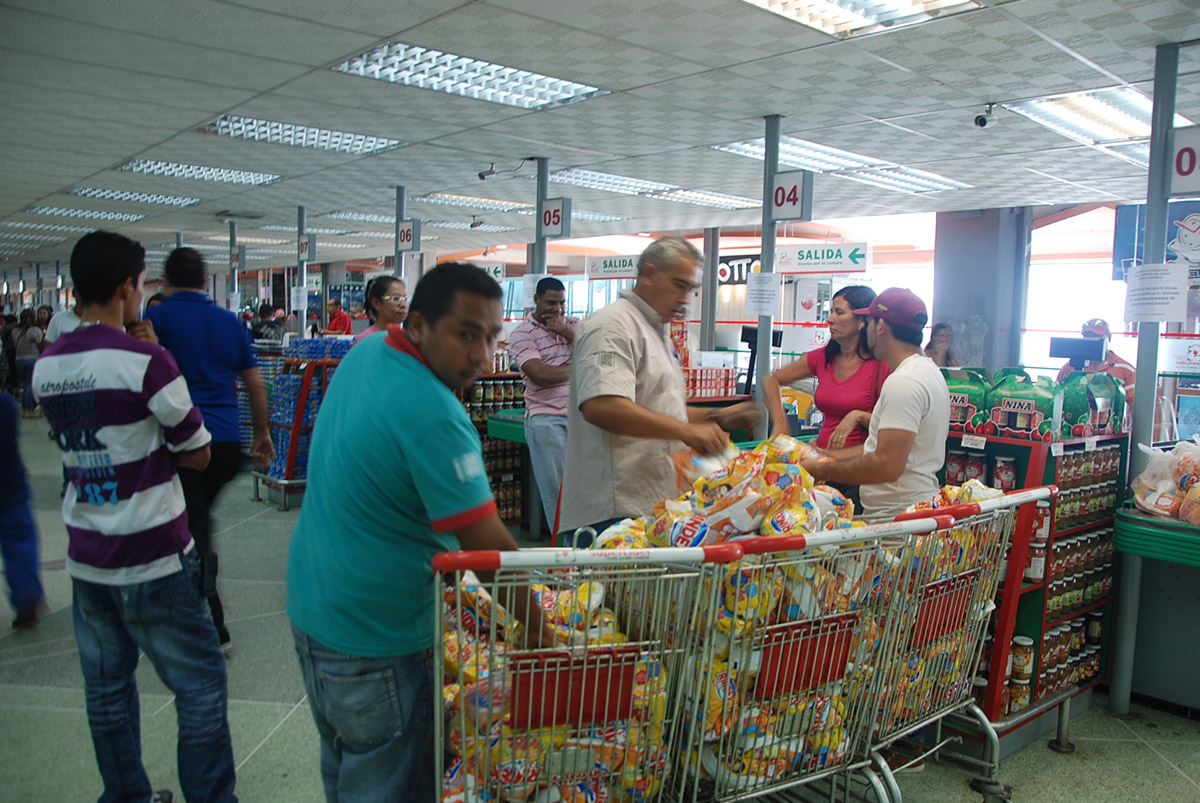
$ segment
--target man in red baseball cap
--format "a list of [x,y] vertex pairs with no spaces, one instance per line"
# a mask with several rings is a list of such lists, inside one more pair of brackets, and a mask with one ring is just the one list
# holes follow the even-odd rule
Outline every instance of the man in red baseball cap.
[[939,489],[936,474],[944,462],[950,412],[949,393],[939,368],[921,350],[923,328],[929,320],[925,305],[911,290],[890,287],[878,295],[868,307],[853,310],[854,314],[868,317],[867,330],[869,345],[875,357],[888,363],[892,371],[883,385],[871,418],[868,438],[864,445],[829,452],[836,460],[823,463],[807,460],[803,466],[819,480],[861,485],[860,493],[865,517],[893,517],[914,502],[931,499]]
[[[1108,349],[1104,361],[1087,361],[1084,368],[1085,372],[1108,373],[1123,383],[1128,404],[1126,409],[1131,413],[1133,404],[1136,375],[1134,366]],[[1081,328],[1081,336],[1085,338],[1105,339],[1106,343],[1111,340],[1111,332],[1108,324],[1104,319],[1094,318],[1084,323]],[[1074,367],[1068,362],[1060,370],[1056,380],[1061,384],[1074,371]]]

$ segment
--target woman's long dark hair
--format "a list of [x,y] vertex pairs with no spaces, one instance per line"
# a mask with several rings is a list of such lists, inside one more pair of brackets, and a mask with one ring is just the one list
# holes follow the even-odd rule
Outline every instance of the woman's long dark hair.
[[[845,299],[851,310],[864,308],[868,307],[877,295],[870,287],[858,285],[851,285],[843,288],[833,295],[831,301],[840,298]],[[859,340],[857,348],[858,355],[865,360],[873,359],[868,343],[866,327],[859,330]],[[836,357],[842,353],[841,345],[835,340],[831,338],[825,347],[824,353],[827,366],[831,364]],[[856,316],[859,320],[863,320],[863,316]]]
[[371,302],[375,300],[381,300],[386,295],[391,283],[398,282],[403,284],[403,280],[393,275],[384,275],[373,278],[368,284],[365,294],[365,306],[368,319],[372,326],[376,320],[376,310]]

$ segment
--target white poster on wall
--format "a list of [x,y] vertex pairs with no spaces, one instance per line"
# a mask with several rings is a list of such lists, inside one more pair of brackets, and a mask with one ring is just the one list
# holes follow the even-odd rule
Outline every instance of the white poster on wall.
[[1132,268],[1126,273],[1127,285],[1125,311],[1125,321],[1130,322],[1167,322],[1184,323],[1187,315],[1187,295],[1188,279],[1186,263],[1168,263],[1164,264],[1144,264]]
[[759,272],[747,274],[746,307],[746,312],[750,317],[777,315],[778,310],[781,275],[774,273],[766,273]]
[[1159,372],[1200,374],[1200,339],[1169,337],[1160,341],[1159,358]]
[[523,305],[526,309],[533,308],[535,304],[534,298],[536,294],[536,289],[537,285],[541,280],[550,276],[550,274],[525,274],[523,277],[523,285],[522,289],[523,299]]

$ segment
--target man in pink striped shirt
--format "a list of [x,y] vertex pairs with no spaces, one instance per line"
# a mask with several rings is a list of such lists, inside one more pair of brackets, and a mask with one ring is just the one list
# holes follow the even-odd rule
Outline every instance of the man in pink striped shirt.
[[553,529],[558,496],[565,462],[567,439],[567,412],[571,354],[579,319],[565,315],[565,288],[561,280],[547,276],[538,282],[534,297],[535,307],[530,316],[513,330],[510,339],[510,360],[521,372],[525,387],[524,397],[526,408],[525,434],[536,482],[549,528]]

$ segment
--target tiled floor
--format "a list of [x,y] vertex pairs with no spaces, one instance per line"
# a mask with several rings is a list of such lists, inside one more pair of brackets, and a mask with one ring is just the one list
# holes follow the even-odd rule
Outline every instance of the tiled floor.
[[[246,803],[303,803],[322,800],[316,733],[304,695],[284,611],[286,547],[298,513],[250,501],[250,479],[244,476],[227,487],[216,510],[221,564],[221,590],[234,640],[234,654],[229,662],[230,716],[239,775],[238,794]],[[43,577],[53,612],[31,632],[10,632],[7,612],[0,620],[0,721],[4,746],[0,751],[0,801],[85,801],[97,799],[101,789],[88,733],[80,673],[70,619],[70,584],[62,568],[67,539],[58,508],[59,468],[57,453],[42,421],[22,421],[22,449],[34,489],[36,514],[42,537]],[[1072,735],[1078,751],[1066,757],[1047,750],[1045,738],[1003,761],[1000,778],[1012,787],[1012,799],[1021,803],[1132,801],[1200,801],[1200,723],[1137,706],[1138,719],[1127,722],[1108,717],[1099,705],[1074,719]],[[138,672],[142,701],[144,760],[155,786],[178,789],[175,765],[175,718],[171,698],[146,661]],[[906,800],[927,803],[980,800],[967,788],[965,773],[953,767],[930,764],[923,773],[900,776]]]

